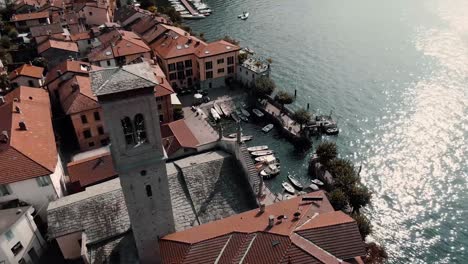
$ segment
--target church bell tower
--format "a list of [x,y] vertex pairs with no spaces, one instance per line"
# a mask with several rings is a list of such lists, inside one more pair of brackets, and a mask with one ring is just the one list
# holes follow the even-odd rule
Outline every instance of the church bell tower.
[[153,89],[158,84],[148,63],[141,63],[116,68],[112,68],[91,72],[92,89],[103,109],[105,127],[109,132],[111,140],[111,151],[115,167],[118,172],[130,219],[133,233],[141,263],[161,263],[158,239],[166,235],[175,232],[174,222],[165,159],[165,153],[162,146],[159,121],[159,115]]

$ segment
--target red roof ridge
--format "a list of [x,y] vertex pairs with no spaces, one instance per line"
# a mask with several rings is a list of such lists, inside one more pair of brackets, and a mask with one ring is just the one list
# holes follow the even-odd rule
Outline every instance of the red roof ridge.
[[80,164],[96,159],[111,155],[111,153],[110,152],[106,152],[104,153],[103,153],[89,157],[82,159],[70,162],[67,165],[67,167],[76,165]]
[[354,222],[354,219],[352,218],[348,215],[341,211],[334,211],[315,215],[310,219],[294,231],[297,231],[313,229],[324,227],[327,227],[340,225],[349,223]]
[[338,263],[336,264],[342,263],[344,263],[328,252],[314,244],[314,243],[295,233],[293,233],[290,237],[292,244],[293,244],[298,247],[302,250],[308,253],[319,260],[323,263],[331,264],[332,263]]

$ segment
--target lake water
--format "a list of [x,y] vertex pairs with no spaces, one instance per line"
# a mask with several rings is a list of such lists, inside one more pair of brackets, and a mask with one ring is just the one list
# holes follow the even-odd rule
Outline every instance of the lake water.
[[[258,56],[273,58],[272,76],[281,90],[298,91],[298,99],[292,107],[306,106],[309,101],[314,112],[328,113],[332,110],[341,130],[340,136],[328,138],[337,142],[341,156],[352,159],[358,166],[362,164],[361,180],[374,192],[372,204],[365,213],[373,220],[374,232],[371,238],[386,245],[390,255],[390,263],[468,263],[468,194],[467,190],[468,82],[468,0],[358,0],[352,1],[324,0],[205,0],[214,10],[213,15],[203,20],[186,22],[196,32],[204,32],[207,39],[212,40],[228,35],[240,40],[242,45],[255,50]],[[280,184],[289,172],[306,182],[307,157],[295,155],[292,146],[283,140],[272,140],[274,133],[268,135],[252,132],[256,134],[255,144],[267,143],[279,153],[282,163],[282,173],[276,181],[270,184],[275,191],[281,191]],[[250,12],[249,20],[243,21],[236,17],[244,11]],[[258,126],[250,124],[243,127],[248,131],[258,131]]]

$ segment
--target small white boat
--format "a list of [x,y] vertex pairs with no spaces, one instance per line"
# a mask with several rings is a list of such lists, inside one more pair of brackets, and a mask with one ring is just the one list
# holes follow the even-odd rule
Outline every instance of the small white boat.
[[296,189],[301,190],[303,189],[303,186],[298,180],[294,178],[290,175],[287,176],[287,177],[292,184]]
[[221,118],[219,114],[215,109],[216,108],[211,108],[211,110],[210,108],[211,114],[216,121],[220,119],[221,119]]
[[319,189],[319,187],[317,185],[312,183],[312,185],[311,183],[308,187],[314,191],[318,191]]
[[236,113],[232,113],[231,116],[236,123],[239,122],[240,122],[240,118],[239,117]]
[[263,112],[262,112],[259,110],[254,108],[253,110],[252,108],[252,112],[258,117],[263,117],[264,116]]
[[247,47],[243,48],[244,51],[250,54],[254,54],[255,52],[251,49]]
[[237,133],[232,133],[227,136],[229,138],[233,138],[237,137]]
[[244,13],[240,15],[237,17],[241,19],[244,20],[248,19],[249,15],[249,12],[243,12]]
[[187,11],[180,11],[179,13],[182,15],[186,15],[191,14]]
[[218,112],[220,116],[224,115],[224,114],[220,106],[216,103],[213,104],[214,109]]
[[253,139],[253,136],[249,135],[250,136],[242,136],[241,138],[241,142],[244,142],[249,141]]
[[283,200],[288,200],[293,198],[296,196],[289,194],[284,194],[283,196]]
[[251,155],[256,156],[267,156],[272,154],[275,152],[272,150],[263,150],[261,151],[255,151],[251,153]]
[[255,161],[260,162],[268,162],[272,160],[276,160],[276,157],[273,155],[266,155],[268,156],[263,156],[257,157],[256,156]]
[[249,121],[248,117],[244,116],[246,115],[241,114],[239,115],[238,115],[241,120],[245,122],[248,122]]
[[275,164],[270,164],[264,169],[260,172],[260,175],[265,179],[270,179],[279,174],[280,172],[280,168]]
[[248,151],[251,152],[257,151],[268,150],[268,146],[266,145],[262,145],[260,146],[255,146],[247,148]]
[[295,190],[289,183],[285,182],[283,182],[282,185],[285,190],[286,191],[292,194],[295,194]]
[[328,135],[337,135],[339,133],[339,129],[336,127],[332,128],[329,128],[325,130],[325,133]]
[[246,117],[250,117],[250,114],[246,109],[242,108],[240,110],[242,114],[246,116]]
[[317,179],[315,179],[311,181],[312,183],[318,186],[322,186],[325,184],[323,182]]
[[267,133],[273,129],[274,125],[273,124],[269,124],[264,127],[262,129],[263,132]]

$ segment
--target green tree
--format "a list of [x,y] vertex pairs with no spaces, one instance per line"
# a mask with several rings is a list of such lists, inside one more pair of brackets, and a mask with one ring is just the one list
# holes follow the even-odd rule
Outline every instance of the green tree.
[[340,189],[336,189],[329,193],[328,198],[331,204],[335,210],[345,210],[348,204],[348,198],[344,192]]
[[[337,157],[337,147],[335,143],[333,142],[328,141],[324,141],[319,144],[316,150],[316,153],[319,159],[320,163],[328,167],[330,161],[331,161]],[[333,175],[331,171],[329,172]]]
[[361,214],[354,213],[350,215],[356,222],[358,226],[362,239],[365,240],[365,239],[368,235],[372,233],[372,227],[370,222],[368,219],[368,218]]
[[4,36],[0,39],[0,43],[3,48],[8,49],[10,48],[11,44],[10,38],[6,36]]
[[241,43],[239,41],[226,35],[223,39],[223,40],[237,46]]
[[239,53],[238,58],[240,64],[241,64],[248,58],[248,54],[244,52],[245,53]]
[[12,28],[8,33],[8,37],[12,39],[16,39],[18,37],[18,33],[16,29]]
[[9,87],[10,87],[10,83],[8,75],[4,74],[1,74],[0,77],[0,87],[4,92],[8,86]]
[[294,112],[292,119],[296,121],[300,126],[300,130],[302,131],[304,125],[310,122],[311,118],[311,114],[305,109],[303,108],[301,108]]
[[45,58],[43,57],[37,57],[33,59],[32,64],[35,66],[46,68],[47,66],[47,62]]
[[254,90],[253,90],[255,95],[259,97],[264,97],[272,94],[276,87],[276,85],[273,80],[268,77],[264,76],[261,77],[256,79],[255,81]]
[[205,41],[206,41],[205,34],[204,32],[201,32],[199,35],[200,40]]
[[153,5],[151,6],[150,6],[146,9],[149,11],[154,14],[155,13],[157,13],[157,7]]
[[294,102],[294,96],[291,94],[287,92],[283,91],[279,91],[275,96],[275,101],[276,101],[280,104],[281,104],[283,110],[285,104],[290,104]]
[[388,258],[388,255],[384,247],[373,242],[366,244],[366,255],[364,258],[364,263],[367,264],[381,264],[385,263]]
[[147,11],[149,7],[154,6],[154,4],[152,0],[140,0],[139,3],[140,3],[140,7],[143,9],[147,9]]
[[365,206],[369,204],[371,200],[372,194],[366,186],[359,184],[354,184],[351,188],[348,194],[350,207],[351,206],[353,208],[353,212],[359,213],[360,209]]

